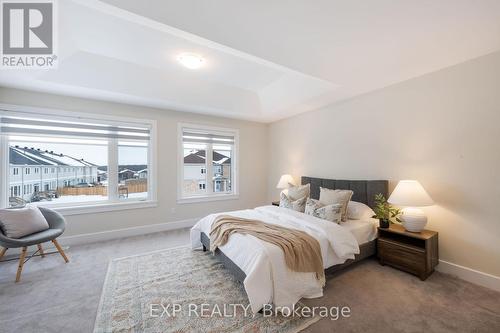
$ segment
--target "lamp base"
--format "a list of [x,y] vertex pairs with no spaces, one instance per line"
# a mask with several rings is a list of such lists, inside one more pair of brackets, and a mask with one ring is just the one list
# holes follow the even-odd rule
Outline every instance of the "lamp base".
[[402,209],[402,214],[400,218],[402,222],[403,226],[407,231],[414,232],[421,232],[425,227],[427,223],[427,218],[422,210],[418,208],[408,208],[410,207]]

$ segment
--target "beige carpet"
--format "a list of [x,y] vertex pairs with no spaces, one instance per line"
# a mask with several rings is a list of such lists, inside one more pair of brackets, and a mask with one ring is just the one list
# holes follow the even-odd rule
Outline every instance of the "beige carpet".
[[304,331],[320,333],[325,332],[355,332],[363,333],[370,332],[454,332],[473,332],[496,333],[500,332],[500,293],[435,271],[427,280],[422,281],[417,277],[387,266],[382,266],[374,259],[368,259],[354,266],[327,278],[327,285],[324,292],[325,296],[321,299],[302,300],[308,306],[327,304],[338,306],[349,305],[352,315],[348,318],[343,318],[336,321],[322,320]]

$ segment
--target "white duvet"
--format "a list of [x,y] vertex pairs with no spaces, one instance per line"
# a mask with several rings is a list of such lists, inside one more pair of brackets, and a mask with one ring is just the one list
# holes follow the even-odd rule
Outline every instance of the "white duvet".
[[[290,271],[285,263],[282,250],[274,245],[260,240],[250,235],[234,234],[229,237],[229,242],[220,248],[246,275],[244,285],[253,313],[258,312],[264,304],[273,304],[277,307],[291,307],[302,298],[314,298],[323,296],[323,290],[314,273],[300,273]],[[352,233],[337,224],[295,211],[274,206],[264,206],[253,209],[211,214],[200,220],[191,230],[191,244],[194,249],[201,247],[200,235],[203,231],[208,237],[213,222],[218,215],[223,214],[259,220],[268,223],[301,230],[312,236],[319,242],[325,268],[342,263],[349,259],[353,259],[355,254],[359,253],[358,243]]]

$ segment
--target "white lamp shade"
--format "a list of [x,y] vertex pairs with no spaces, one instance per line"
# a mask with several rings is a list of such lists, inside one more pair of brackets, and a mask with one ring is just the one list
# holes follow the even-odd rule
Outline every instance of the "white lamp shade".
[[295,185],[295,182],[292,176],[288,174],[284,174],[286,175],[282,175],[276,187],[276,188],[281,189],[286,189],[290,187],[290,184]]
[[416,207],[429,206],[434,204],[432,199],[425,190],[419,182],[415,180],[400,180],[396,187],[390,196],[388,200],[389,203],[399,206],[408,207]]

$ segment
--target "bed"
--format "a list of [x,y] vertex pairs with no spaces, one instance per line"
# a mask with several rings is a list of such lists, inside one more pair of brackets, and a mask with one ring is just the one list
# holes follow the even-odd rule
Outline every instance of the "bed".
[[[263,244],[249,236],[235,234],[226,245],[216,250],[214,254],[233,275],[238,280],[244,284],[253,313],[258,312],[264,304],[274,303],[276,307],[291,306],[301,298],[314,298],[322,296],[322,289],[315,285],[312,278],[306,275],[311,273],[291,273],[282,267],[279,257],[279,253],[273,253],[274,249]],[[315,233],[322,247],[322,252],[325,271],[329,274],[340,270],[354,263],[374,255],[376,250],[376,220],[370,219],[365,221],[357,220],[349,220],[339,225],[284,208],[269,206],[264,206],[249,210],[243,210],[229,213],[245,217],[258,218],[265,222],[278,224],[286,222],[291,227],[303,227],[305,231]],[[301,177],[301,184],[310,184],[311,190],[310,196],[314,199],[319,199],[320,187],[332,189],[351,189],[354,193],[351,200],[361,202],[373,208],[375,194],[381,193],[387,197],[388,191],[388,180],[338,180],[307,177]],[[210,240],[208,235],[211,223],[218,214],[211,214],[196,224],[191,231],[192,248],[201,247],[205,250],[210,249]]]

